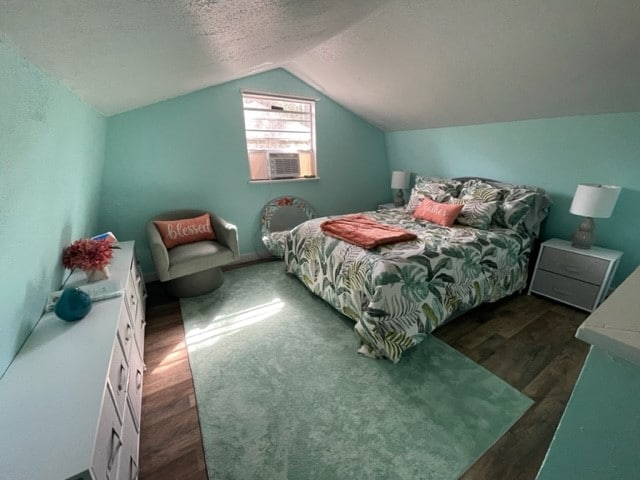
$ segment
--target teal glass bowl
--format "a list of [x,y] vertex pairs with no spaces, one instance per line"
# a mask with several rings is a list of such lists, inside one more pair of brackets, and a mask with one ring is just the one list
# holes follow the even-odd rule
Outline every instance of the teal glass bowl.
[[64,289],[62,294],[55,305],[54,311],[57,317],[63,320],[71,322],[79,320],[85,317],[91,309],[92,302],[90,297],[87,293],[76,287],[70,287]]

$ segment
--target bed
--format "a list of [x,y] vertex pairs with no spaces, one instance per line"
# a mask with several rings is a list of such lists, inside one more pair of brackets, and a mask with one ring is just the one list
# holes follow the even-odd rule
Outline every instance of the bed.
[[[544,190],[524,185],[513,185],[486,179],[470,178],[445,179],[417,176],[407,207],[365,212],[365,216],[381,224],[403,229],[416,235],[416,239],[370,248],[364,248],[323,233],[323,223],[336,217],[317,218],[304,222],[292,230],[286,240],[284,258],[287,272],[297,276],[306,287],[356,323],[354,331],[360,342],[359,353],[376,358],[386,358],[398,363],[403,352],[416,344],[437,327],[484,302],[493,302],[524,289],[527,281],[529,258],[533,243],[548,212],[550,201]],[[427,202],[440,205],[463,205],[453,225],[449,227],[415,216]]]

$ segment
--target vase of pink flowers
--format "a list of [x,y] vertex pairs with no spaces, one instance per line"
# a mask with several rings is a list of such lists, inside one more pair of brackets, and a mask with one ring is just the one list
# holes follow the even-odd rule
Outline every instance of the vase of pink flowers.
[[113,254],[113,247],[111,239],[102,239],[98,240],[90,239],[79,239],[63,249],[62,260],[64,267],[73,271],[77,268],[83,270],[87,276],[87,280],[89,283],[105,279],[109,277],[109,272],[108,268]]

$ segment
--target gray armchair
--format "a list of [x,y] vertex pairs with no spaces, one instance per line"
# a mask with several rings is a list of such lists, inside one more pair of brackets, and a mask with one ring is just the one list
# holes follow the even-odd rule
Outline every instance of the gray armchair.
[[[146,232],[152,256],[159,279],[164,285],[170,294],[180,297],[187,297],[199,295],[215,290],[223,283],[224,279],[222,271],[220,267],[237,259],[239,255],[237,227],[212,213],[201,210],[176,210],[159,214],[146,223]],[[205,213],[209,213],[214,231],[216,235],[216,240],[206,240],[177,246],[167,250],[158,231],[153,222],[155,220],[175,220],[195,217]]]

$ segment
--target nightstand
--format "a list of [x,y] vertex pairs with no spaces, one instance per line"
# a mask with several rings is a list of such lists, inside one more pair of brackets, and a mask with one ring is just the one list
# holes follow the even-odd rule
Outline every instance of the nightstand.
[[401,208],[399,207],[395,207],[395,204],[393,203],[385,203],[383,204],[379,204],[377,208],[379,210],[383,210],[397,208]]
[[590,312],[594,310],[604,300],[623,252],[597,247],[593,247],[589,249],[579,249],[571,246],[569,241],[557,239],[552,239],[542,243],[530,287],[528,292],[539,294]]

